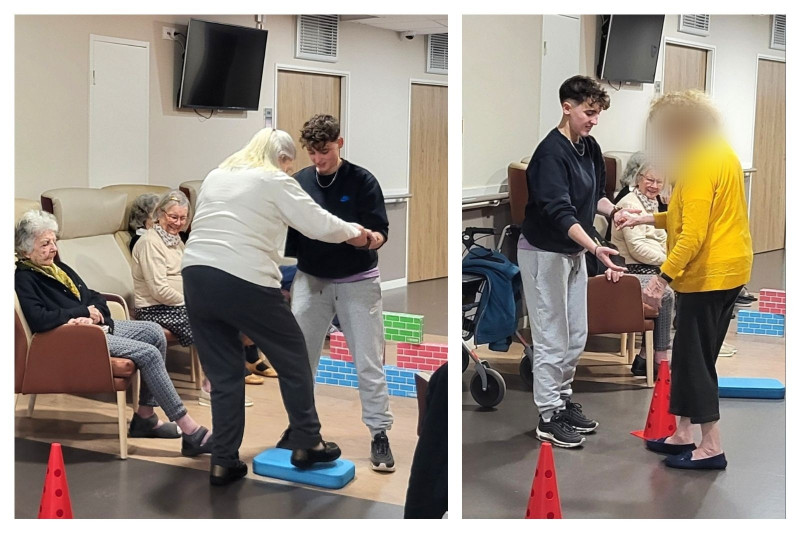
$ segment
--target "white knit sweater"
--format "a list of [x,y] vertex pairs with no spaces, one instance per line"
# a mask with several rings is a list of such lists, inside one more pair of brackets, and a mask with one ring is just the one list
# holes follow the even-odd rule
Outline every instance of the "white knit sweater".
[[210,266],[255,284],[279,289],[281,278],[279,267],[287,226],[291,226],[309,238],[332,243],[342,242],[360,235],[357,226],[342,220],[323,209],[300,187],[296,180],[282,172],[262,169],[214,169],[205,179],[200,190],[183,261],[183,268],[196,265]]

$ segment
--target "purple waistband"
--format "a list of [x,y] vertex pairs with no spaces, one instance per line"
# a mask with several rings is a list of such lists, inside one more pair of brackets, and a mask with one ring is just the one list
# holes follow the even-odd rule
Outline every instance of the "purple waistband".
[[335,283],[349,283],[361,281],[369,279],[373,279],[380,276],[379,268],[375,266],[375,268],[362,272],[349,276],[341,278],[329,279],[330,282]]

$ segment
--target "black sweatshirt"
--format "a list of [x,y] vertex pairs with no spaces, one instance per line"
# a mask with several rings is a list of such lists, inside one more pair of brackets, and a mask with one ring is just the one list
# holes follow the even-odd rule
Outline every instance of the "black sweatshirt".
[[[328,176],[320,175],[318,180],[316,169],[313,165],[300,171],[294,176],[305,191],[323,208],[345,221],[357,223],[370,230],[380,232],[387,240],[389,225],[382,190],[376,178],[367,170],[343,159],[335,179],[333,174]],[[290,227],[288,231],[285,252],[286,257],[296,257],[298,261],[297,267],[300,271],[317,277],[333,279],[351,276],[375,268],[378,263],[378,255],[376,250],[360,250],[346,243],[331,244],[309,238]]]
[[582,137],[583,157],[576,152],[582,148],[577,147],[557,129],[553,129],[538,145],[527,168],[528,202],[526,206],[522,232],[528,242],[535,247],[552,252],[574,254],[583,249],[568,236],[568,229],[578,222],[585,230],[590,230],[596,213],[598,201],[605,196],[606,172],[601,148],[592,136]]
[[80,300],[62,283],[21,263],[17,263],[15,274],[15,290],[25,317],[32,332],[37,333],[49,331],[67,323],[71,318],[90,317],[88,306],[94,305],[103,316],[103,324],[109,326],[109,331],[113,333],[114,325],[105,298],[99,293],[88,288],[74,270],[57,260],[55,264],[65,271],[79,290]]

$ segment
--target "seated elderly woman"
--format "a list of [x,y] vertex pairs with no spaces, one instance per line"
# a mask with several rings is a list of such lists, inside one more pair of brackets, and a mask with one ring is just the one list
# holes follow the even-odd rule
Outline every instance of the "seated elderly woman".
[[[134,283],[136,319],[154,322],[173,333],[184,347],[193,345],[194,341],[184,300],[181,264],[185,247],[180,234],[188,226],[190,218],[190,202],[184,193],[179,190],[172,190],[158,198],[149,214],[151,221],[132,250],[133,261],[132,274]],[[210,406],[210,383],[204,379],[199,402],[202,406]],[[246,383],[263,384],[263,377],[251,375],[246,377]],[[253,406],[253,400],[246,397],[245,406]],[[258,354],[252,355],[247,356],[258,362]],[[250,352],[256,347],[251,345]]]
[[[651,278],[659,274],[659,267],[666,260],[667,246],[667,232],[646,224],[622,229],[612,228],[611,243],[615,245],[624,259],[629,272],[640,280],[642,288],[646,287]],[[641,211],[642,214],[651,214],[659,212],[658,197],[664,185],[664,179],[656,173],[652,165],[645,159],[637,158],[639,169],[634,176],[632,192],[618,201],[617,206]],[[673,292],[668,286],[662,297],[662,305],[658,316],[655,320],[654,337],[654,359],[656,372],[661,360],[666,359],[670,341],[670,334],[675,297]],[[634,359],[630,372],[637,376],[644,376],[646,372],[646,362],[642,352]],[[630,159],[633,161],[641,152]]]
[[[621,188],[614,200],[615,206],[621,200],[632,192],[637,188],[637,183],[645,176],[652,176],[654,171],[653,167],[645,153],[640,151],[633,154],[628,161],[626,166],[620,179]],[[658,212],[665,212],[668,206],[663,202],[659,190],[659,195],[655,196],[658,203]]]
[[[58,226],[54,216],[43,211],[33,210],[25,213],[15,228],[15,250],[18,259],[15,274],[15,289],[24,315],[33,333],[45,332],[67,324],[102,328],[106,331],[110,356],[131,359],[140,372],[142,380],[138,411],[134,413],[130,426],[130,437],[169,438],[182,437],[182,454],[188,457],[210,452],[212,444],[211,431],[194,421],[183,404],[172,383],[165,368],[166,340],[160,325],[150,322],[112,319],[105,299],[97,292],[88,288],[75,271],[55,258],[57,253],[56,236]],[[170,422],[160,421],[153,410],[157,405],[163,409]]]
[[131,206],[129,218],[129,230],[131,237],[129,248],[132,254],[135,245],[138,241],[153,225],[153,220],[152,216],[159,199],[159,195],[151,193],[146,193],[135,198]]

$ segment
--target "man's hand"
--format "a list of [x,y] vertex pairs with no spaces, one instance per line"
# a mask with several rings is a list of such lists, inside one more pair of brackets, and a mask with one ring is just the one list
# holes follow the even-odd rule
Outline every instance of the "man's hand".
[[88,308],[90,314],[90,318],[93,324],[100,324],[104,321],[102,313],[93,305],[89,305]]
[[609,269],[618,272],[627,272],[627,268],[619,266],[613,263],[611,259],[611,255],[619,255],[619,252],[609,247],[597,246],[594,252],[594,254],[601,263],[605,265]]
[[666,280],[661,277],[656,275],[651,278],[642,292],[643,302],[657,309],[660,309],[662,305],[662,298],[667,286]]
[[624,274],[623,272],[607,269],[605,272],[605,276],[607,280],[612,282],[616,284],[619,280]]
[[354,224],[360,231],[360,235],[356,237],[350,239],[345,242],[357,248],[359,248],[366,246],[368,242],[368,236],[370,232],[358,224]]
[[373,250],[380,248],[384,244],[385,240],[383,234],[379,232],[369,231],[368,242],[368,249]]

